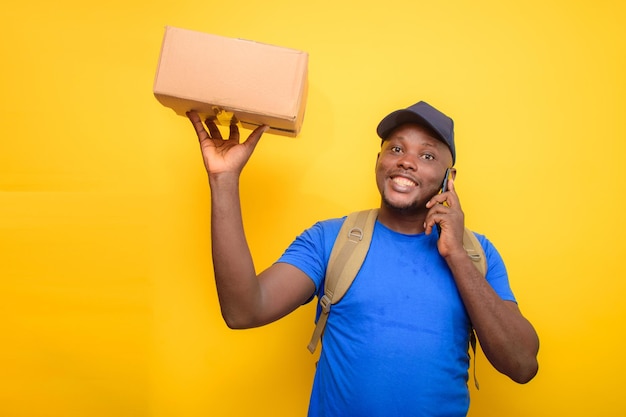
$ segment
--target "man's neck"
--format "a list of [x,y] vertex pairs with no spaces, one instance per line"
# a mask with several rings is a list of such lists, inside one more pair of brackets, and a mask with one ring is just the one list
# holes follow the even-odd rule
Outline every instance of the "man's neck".
[[388,207],[382,204],[379,211],[378,220],[380,222],[388,228],[399,233],[406,234],[418,234],[424,232],[424,223],[426,218],[427,210],[399,210]]

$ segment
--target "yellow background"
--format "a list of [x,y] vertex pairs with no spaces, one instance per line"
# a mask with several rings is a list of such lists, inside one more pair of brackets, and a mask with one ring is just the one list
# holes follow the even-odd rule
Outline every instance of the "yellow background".
[[91,417],[300,416],[305,414],[315,361],[305,348],[313,323],[313,302],[280,322],[255,330],[231,331],[222,323],[215,293],[210,256],[208,187],[195,138],[188,121],[158,104],[151,92],[164,26],[169,25],[300,49],[310,53],[310,93],[302,134],[296,139],[265,135],[242,178],[242,196],[247,233],[259,269],[269,266],[296,235],[316,220],[379,204],[372,171],[379,143],[374,128],[386,113],[423,99],[450,114],[456,121],[458,158],[456,183],[470,227],[487,235],[504,255],[521,308],[541,335],[540,373],[529,385],[519,386],[493,371],[482,355],[477,361],[481,391],[472,390],[471,416],[625,416],[625,280],[624,157],[626,153],[626,6],[616,1],[455,1],[393,0],[377,2],[319,0],[314,2],[242,0],[238,2],[108,1],[36,1],[5,4],[2,11],[0,90],[0,415],[4,417]]

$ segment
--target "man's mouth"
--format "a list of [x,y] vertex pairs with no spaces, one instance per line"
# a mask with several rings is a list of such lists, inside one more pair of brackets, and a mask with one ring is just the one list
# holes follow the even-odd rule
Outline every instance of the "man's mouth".
[[391,179],[394,183],[404,187],[413,187],[417,185],[414,181],[405,177],[400,176],[396,176],[391,178]]

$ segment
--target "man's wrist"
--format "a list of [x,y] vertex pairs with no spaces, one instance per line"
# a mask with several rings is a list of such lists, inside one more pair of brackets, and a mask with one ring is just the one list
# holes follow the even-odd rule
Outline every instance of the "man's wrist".
[[450,251],[448,255],[444,256],[444,258],[450,267],[455,266],[462,266],[467,263],[471,264],[472,261],[464,247],[461,246],[460,248]]
[[209,183],[211,187],[218,187],[239,186],[239,175],[235,173],[227,172],[220,172],[218,173],[209,173],[208,175]]

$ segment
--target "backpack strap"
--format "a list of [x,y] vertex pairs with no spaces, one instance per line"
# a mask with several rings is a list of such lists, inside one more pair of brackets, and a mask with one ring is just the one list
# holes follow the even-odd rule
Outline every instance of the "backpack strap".
[[463,245],[470,258],[474,263],[476,267],[481,273],[484,276],[486,276],[487,270],[487,265],[485,256],[484,251],[480,243],[473,232],[466,227],[464,231],[463,241]]
[[[472,231],[465,227],[463,239],[463,246],[476,267],[484,277],[486,276],[487,268],[486,258],[482,246]],[[476,373],[476,363],[477,341],[477,337],[473,327],[470,331],[470,345],[473,352],[473,360],[474,364],[473,369],[473,377],[476,388],[479,389],[479,385]]]
[[322,336],[332,304],[337,303],[347,291],[359,271],[367,253],[372,239],[374,225],[378,214],[378,209],[372,209],[352,213],[348,215],[341,228],[334,244],[326,271],[324,294],[320,300],[322,310],[317,322],[314,332],[308,347],[310,353],[314,352]]

